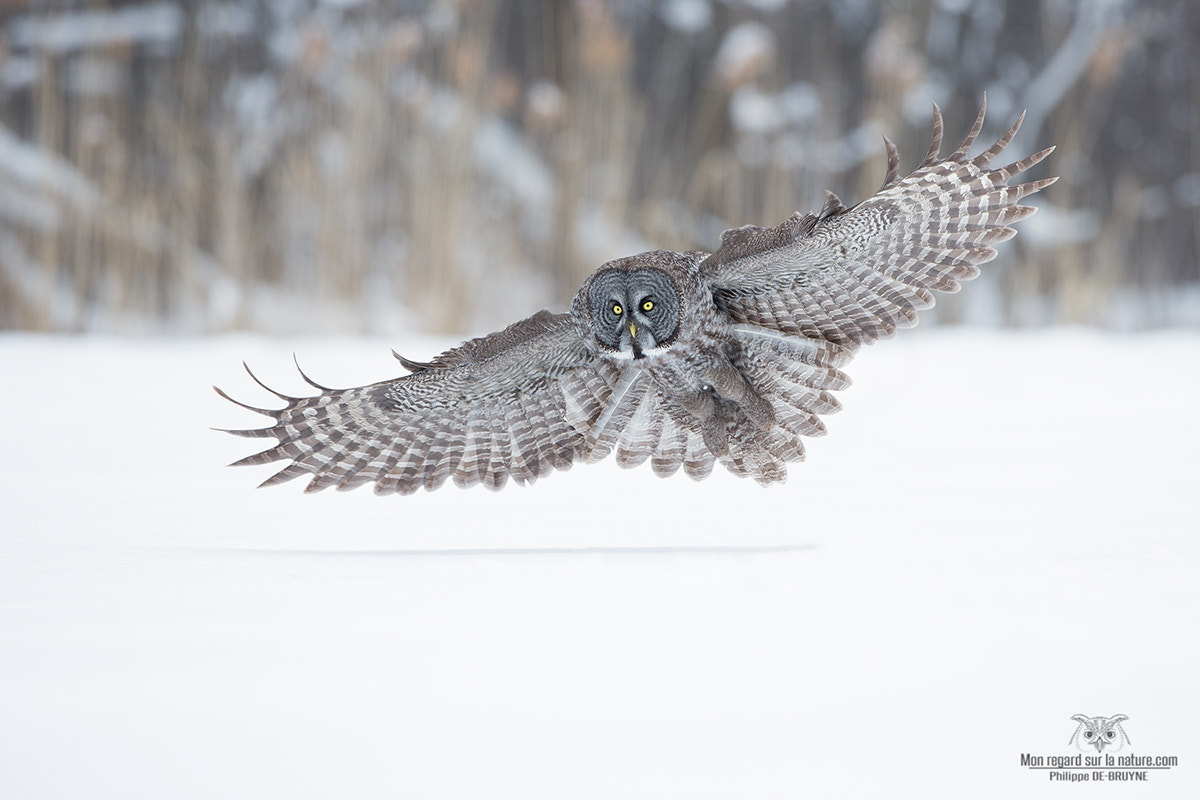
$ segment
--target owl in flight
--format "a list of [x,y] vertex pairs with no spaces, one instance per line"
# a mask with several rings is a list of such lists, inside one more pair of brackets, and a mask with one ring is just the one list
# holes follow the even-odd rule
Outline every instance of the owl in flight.
[[943,126],[936,104],[929,153],[913,174],[900,178],[898,149],[885,137],[889,168],[880,191],[850,209],[828,191],[819,214],[796,214],[775,228],[745,226],[724,232],[715,253],[651,251],[605,263],[584,282],[566,313],[540,312],[493,334],[471,340],[423,363],[394,354],[410,375],[362,387],[332,390],[300,375],[320,393],[306,398],[275,393],[286,405],[278,411],[237,404],[272,418],[269,427],[227,431],[240,436],[277,440],[269,449],[234,462],[239,465],[289,461],[264,487],[306,475],[309,491],[373,484],[377,494],[437,489],[451,478],[461,487],[479,484],[498,490],[511,478],[519,484],[615,453],[619,465],[630,468],[649,460],[656,475],[670,476],[681,468],[694,480],[707,476],[718,461],[729,471],[767,485],[786,480],[787,463],[804,459],[802,437],[824,435],[823,416],[841,408],[832,392],[850,385],[842,369],[859,347],[916,324],[918,312],[934,306],[936,291],[954,293],[997,253],[991,246],[1015,236],[1011,224],[1035,212],[1020,200],[1054,182],[1054,178],[1010,185],[1011,179],[1043,160],[1053,147],[1002,167],[991,164],[1018,131],[1021,118],[992,146],[974,158],[967,155],[983,125],[986,101],[961,146],[944,158],[939,155]]

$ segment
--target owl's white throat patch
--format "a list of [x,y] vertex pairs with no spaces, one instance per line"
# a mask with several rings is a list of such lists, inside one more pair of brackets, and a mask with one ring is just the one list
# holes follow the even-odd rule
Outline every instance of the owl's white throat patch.
[[630,345],[621,349],[608,352],[609,357],[617,361],[624,361],[641,360],[647,358],[653,358],[666,354],[671,349],[672,344],[657,346],[643,350],[635,345]]
[[656,357],[667,353],[671,349],[672,345],[670,344],[666,344],[647,349],[642,351],[642,357]]

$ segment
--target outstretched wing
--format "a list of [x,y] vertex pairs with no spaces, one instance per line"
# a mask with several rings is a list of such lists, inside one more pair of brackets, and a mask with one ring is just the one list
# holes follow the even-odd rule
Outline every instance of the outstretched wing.
[[713,291],[716,304],[733,320],[853,348],[895,335],[895,330],[916,325],[918,311],[934,306],[934,291],[957,292],[961,282],[978,276],[978,266],[996,257],[992,246],[1016,235],[1009,225],[1034,213],[1034,207],[1019,205],[1021,199],[1055,182],[1053,178],[1009,186],[1010,180],[1047,157],[1052,147],[1005,166],[992,168],[991,162],[1015,136],[1024,115],[988,150],[971,159],[966,155],[983,126],[986,99],[966,139],[946,158],[939,157],[943,126],[940,111],[934,106],[933,138],[927,157],[911,175],[899,179],[897,148],[885,138],[889,165],[881,191],[849,210],[830,192],[820,214],[796,215],[773,229],[747,226],[724,232],[720,247],[701,264],[702,276]]
[[422,486],[432,491],[451,477],[460,487],[480,483],[497,490],[509,479],[528,484],[556,469],[565,470],[588,449],[585,432],[602,414],[617,378],[613,366],[597,359],[584,345],[567,315],[542,312],[501,331],[469,342],[426,363],[401,360],[414,374],[368,386],[339,390],[321,386],[300,374],[321,393],[311,397],[289,397],[263,386],[287,403],[279,410],[260,409],[240,403],[217,389],[224,398],[274,419],[266,428],[227,431],[239,436],[277,439],[275,446],[234,463],[238,465],[291,461],[262,485],[273,485],[301,476],[311,476],[306,492],[334,486],[342,490],[373,482],[377,493],[412,493]]

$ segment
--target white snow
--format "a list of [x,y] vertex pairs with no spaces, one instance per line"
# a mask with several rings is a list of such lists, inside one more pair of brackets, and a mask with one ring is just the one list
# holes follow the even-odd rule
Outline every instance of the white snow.
[[[273,404],[239,369],[244,357],[270,386],[298,393],[291,352],[316,380],[338,386],[399,375],[388,348],[423,359],[445,341],[256,338],[128,340],[7,335],[0,338],[0,417],[6,420],[0,481],[0,796],[7,798],[515,797],[524,798],[1068,797],[1191,797],[1199,791],[1200,511],[1196,503],[1200,334],[1181,332],[1125,336],[1073,330],[1010,334],[944,328],[915,331],[863,352],[849,367],[856,383],[787,486],[766,490],[719,473],[701,484],[603,465],[581,466],[532,486],[376,498],[369,490],[302,496],[299,485],[255,491],[270,468],[223,468],[258,444],[207,429],[266,424],[211,392],[213,381],[248,403]],[[1069,755],[1074,714],[1122,715],[1135,754],[1179,755],[1178,768],[1151,773],[1148,786],[1068,789],[1018,765],[1021,752]]]
[[553,82],[546,80],[537,80],[530,85],[526,93],[526,108],[531,117],[542,124],[553,125],[561,122],[567,110],[568,101],[566,93]]
[[36,49],[61,54],[87,48],[118,47],[134,42],[169,44],[177,40],[183,28],[184,16],[183,10],[173,3],[157,2],[109,10],[76,11],[68,15],[58,15],[41,18],[33,16],[19,18],[10,25],[9,36],[14,46],[23,49]]
[[741,133],[764,135],[773,134],[783,127],[786,118],[783,107],[777,95],[764,93],[749,85],[743,85],[734,90],[730,99],[729,111],[733,127]]
[[780,94],[779,99],[784,113],[790,122],[796,125],[808,125],[818,118],[821,110],[820,95],[813,84],[804,81],[800,81],[791,84]]
[[755,20],[740,23],[725,33],[714,59],[714,72],[730,85],[737,85],[751,77],[763,68],[761,67],[773,58],[776,52],[776,41],[774,33],[764,24]]
[[95,97],[112,97],[127,91],[128,77],[128,67],[108,58],[93,56],[77,56],[67,62],[63,76],[63,87],[67,92]]
[[80,209],[89,209],[99,202],[99,193],[86,176],[67,160],[23,140],[0,123],[0,177],[6,184],[11,182],[22,185],[24,191],[33,188],[63,198]]
[[662,20],[669,26],[685,34],[694,35],[699,33],[709,27],[712,21],[712,9],[708,0],[666,0],[661,9]]

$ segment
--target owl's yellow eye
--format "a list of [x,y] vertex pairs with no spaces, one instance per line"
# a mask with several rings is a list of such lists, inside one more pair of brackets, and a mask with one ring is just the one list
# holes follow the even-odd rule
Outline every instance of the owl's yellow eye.
[[619,304],[613,304],[612,311],[614,315],[619,316],[623,313],[623,307]]
[[654,302],[650,300],[645,300],[642,304],[641,308],[645,312],[651,311],[654,307]]

